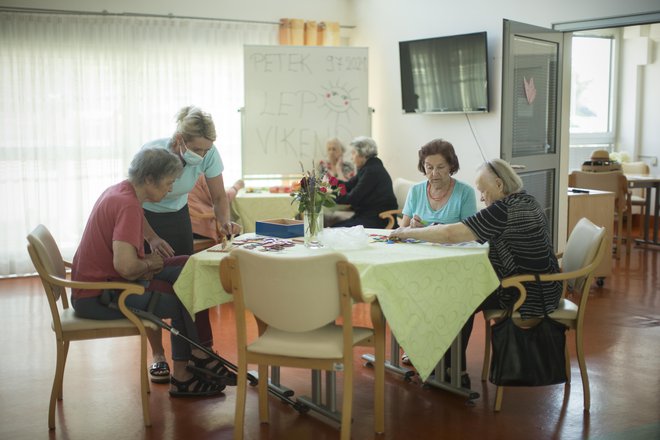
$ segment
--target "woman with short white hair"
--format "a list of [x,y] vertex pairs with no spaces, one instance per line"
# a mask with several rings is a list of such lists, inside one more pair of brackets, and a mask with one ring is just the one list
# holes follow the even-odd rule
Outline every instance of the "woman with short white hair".
[[347,204],[351,206],[355,214],[349,219],[336,223],[331,227],[349,227],[360,225],[369,228],[385,228],[387,221],[379,217],[379,213],[388,210],[397,209],[397,202],[393,190],[391,178],[380,159],[376,157],[378,152],[376,143],[372,138],[361,136],[352,140],[350,144],[352,148],[352,159],[357,169],[357,174],[346,182],[340,182],[346,185],[346,195],[336,197],[336,203],[341,204]]

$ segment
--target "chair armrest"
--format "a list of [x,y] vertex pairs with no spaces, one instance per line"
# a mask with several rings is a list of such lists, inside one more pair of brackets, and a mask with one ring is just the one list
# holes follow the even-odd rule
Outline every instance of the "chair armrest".
[[393,229],[394,225],[395,225],[396,217],[397,215],[402,214],[402,210],[398,209],[394,210],[389,210],[379,213],[379,218],[384,219],[388,221],[388,223],[385,227],[385,229]]
[[48,281],[56,285],[67,288],[102,290],[107,289],[122,290],[118,299],[118,306],[123,315],[139,328],[141,333],[145,330],[142,321],[124,304],[129,295],[143,295],[146,289],[141,284],[126,282],[92,282],[74,281],[48,274],[42,276],[47,277]]
[[235,268],[236,262],[235,257],[227,256],[221,260],[219,268],[219,274],[222,286],[226,293],[233,295],[233,289],[231,273],[233,268]]

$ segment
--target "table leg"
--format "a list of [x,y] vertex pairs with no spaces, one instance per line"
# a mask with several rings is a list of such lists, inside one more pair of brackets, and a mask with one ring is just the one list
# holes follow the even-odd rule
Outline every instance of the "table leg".
[[658,223],[659,219],[658,219],[660,211],[660,183],[654,183],[653,188],[655,195],[654,219],[653,222],[653,243],[658,245]]
[[298,397],[297,401],[307,407],[311,410],[337,423],[341,423],[341,412],[337,411],[336,404],[336,372],[332,371],[325,371],[326,377],[326,398],[324,403],[322,397],[322,379],[320,370],[311,370],[312,394],[311,398],[306,396]]
[[468,400],[471,401],[480,397],[479,393],[467,388],[461,386],[462,365],[461,356],[462,351],[461,347],[462,345],[460,333],[454,340],[451,346],[451,355],[450,376],[449,381],[445,381],[445,361],[444,356],[437,364],[433,375],[425,383],[425,385],[432,386],[460,395],[467,397]]
[[[410,380],[416,373],[412,369],[405,368],[400,365],[400,346],[394,335],[391,335],[390,346],[390,360],[385,360],[385,368],[389,371],[404,376],[404,380]],[[367,361],[367,365],[375,363],[375,358],[373,354],[363,354],[361,358]]]

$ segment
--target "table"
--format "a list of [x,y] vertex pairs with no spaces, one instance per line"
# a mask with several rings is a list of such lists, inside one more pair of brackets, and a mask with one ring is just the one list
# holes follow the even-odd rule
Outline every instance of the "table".
[[[360,273],[363,290],[376,293],[393,334],[409,356],[422,378],[427,378],[467,319],[488,295],[499,285],[499,281],[487,257],[487,248],[444,246],[425,243],[418,244],[374,242],[364,249],[341,251]],[[233,300],[222,288],[218,273],[219,261],[227,254],[205,250],[190,257],[174,286],[175,291],[191,314]],[[310,250],[301,245],[279,251],[283,254],[306,254],[333,251],[329,249]],[[386,235],[390,231],[376,230]]]
[[292,197],[287,193],[254,192],[250,193],[246,192],[245,189],[241,189],[232,203],[231,208],[236,216],[236,220],[242,227],[243,232],[254,232],[256,221],[279,218],[284,218],[289,219],[294,218],[298,211],[298,206],[296,202],[292,203]]
[[[403,243],[372,242],[364,249],[339,251],[359,270],[363,291],[376,293],[393,335],[409,356],[422,379],[427,379],[454,340],[468,318],[483,301],[500,283],[487,257],[487,247],[448,246],[426,243],[413,244]],[[190,314],[233,300],[222,288],[218,273],[219,261],[228,254],[206,250],[191,256],[173,287]],[[331,249],[307,249],[302,244],[279,252],[283,254],[303,255],[322,252],[331,252]],[[367,230],[371,233],[387,235],[390,230]],[[452,361],[461,357],[452,355]],[[460,371],[455,375],[460,379]],[[399,352],[391,354],[398,357]]]
[[[630,188],[646,188],[645,213],[643,231],[643,239],[637,239],[636,242],[642,244],[660,245],[658,238],[658,226],[660,210],[660,176],[648,175],[625,174]],[[651,240],[649,237],[649,231],[650,217],[652,197],[654,197],[653,235]]]

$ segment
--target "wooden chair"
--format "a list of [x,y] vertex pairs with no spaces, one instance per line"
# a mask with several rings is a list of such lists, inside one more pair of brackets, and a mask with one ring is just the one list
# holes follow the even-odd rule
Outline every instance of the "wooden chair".
[[[575,331],[576,351],[582,380],[584,399],[584,411],[590,411],[590,390],[587,370],[584,356],[583,331],[586,306],[595,271],[604,255],[607,244],[604,239],[605,235],[605,229],[595,225],[586,218],[582,218],[576,225],[571,234],[562,257],[562,272],[555,274],[545,274],[540,276],[540,281],[562,281],[563,285],[562,298],[557,309],[548,315],[553,319],[557,320]],[[519,290],[520,296],[514,306],[513,320],[522,327],[538,324],[538,319],[523,320],[519,312],[515,311],[523,304],[526,298],[526,290],[523,283],[536,282],[534,275],[516,275],[502,280],[501,284],[503,288],[513,287]],[[490,366],[490,348],[491,332],[490,321],[497,321],[505,316],[505,310],[483,310],[486,326],[486,339],[484,361],[482,371],[482,382],[487,379]],[[495,411],[500,411],[503,395],[503,387],[498,386],[496,392]],[[566,349],[566,367],[568,382],[570,384],[570,358],[567,344]],[[566,298],[568,292],[581,294],[577,304]]]
[[397,200],[398,209],[394,210],[389,210],[379,213],[379,218],[388,220],[388,223],[385,227],[385,229],[393,229],[397,224],[397,217],[401,215],[406,199],[408,193],[410,189],[416,182],[401,178],[396,178],[393,184],[394,193]]
[[[193,252],[196,253],[202,251],[211,247],[217,244],[218,240],[211,238],[193,238]],[[189,206],[189,214],[192,220],[196,219],[203,220],[207,220],[212,219],[215,221],[215,213],[205,213],[199,212],[195,210]]]
[[[70,342],[74,341],[129,336],[140,336],[141,348],[140,360],[138,364],[141,389],[142,412],[145,426],[151,426],[148,395],[149,391],[149,383],[147,371],[147,343],[145,326],[156,329],[155,324],[138,319],[125,305],[126,298],[130,295],[144,293],[144,288],[138,284],[123,282],[79,282],[68,280],[66,276],[66,267],[70,267],[69,263],[64,261],[53,237],[45,226],[39,224],[27,237],[29,254],[42,282],[48,301],[52,317],[52,328],[55,333],[57,348],[57,360],[50,400],[48,418],[49,429],[55,429],[55,412],[56,400],[62,400],[64,370]],[[94,289],[116,289],[122,291],[117,302],[126,319],[110,320],[95,320],[76,317],[67,299],[67,288]]]
[[[384,375],[385,329],[384,319],[376,297],[362,293],[358,271],[339,253],[330,253],[300,257],[270,255],[238,248],[221,261],[220,276],[224,290],[234,295],[234,305],[236,313],[238,364],[238,384],[236,401],[234,438],[243,439],[247,381],[247,364],[258,363],[259,416],[263,424],[269,420],[267,394],[269,365],[343,372],[343,392],[341,430],[341,439],[348,440],[350,436],[352,415],[354,346],[371,346],[375,348],[374,430],[379,433],[384,432]],[[365,302],[371,304],[372,329],[353,326],[352,308],[353,302]],[[248,343],[246,317],[248,310],[255,316],[259,330],[259,338]],[[341,324],[335,324],[336,318],[341,318]]]
[[610,172],[591,172],[573,171],[569,176],[568,184],[572,187],[591,189],[613,192],[615,195],[615,212],[617,220],[616,246],[615,257],[620,259],[621,251],[621,241],[623,233],[623,223],[626,222],[626,243],[627,255],[630,255],[632,239],[632,207],[629,189],[627,180],[624,174],[618,171]]
[[[645,175],[650,175],[650,167],[645,161],[638,161],[636,162],[622,162],[622,170],[624,174]],[[631,203],[633,207],[636,206],[640,207],[640,211],[643,216],[645,214],[646,198],[646,189],[643,188],[631,189]]]

